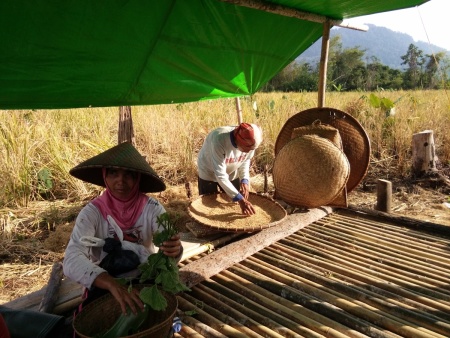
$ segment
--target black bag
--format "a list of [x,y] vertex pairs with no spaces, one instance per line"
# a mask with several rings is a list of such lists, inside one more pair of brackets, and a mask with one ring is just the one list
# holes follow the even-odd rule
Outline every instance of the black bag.
[[120,241],[113,238],[105,238],[105,244],[102,250],[108,253],[100,263],[99,266],[106,270],[110,275],[115,276],[131,271],[135,269],[139,266],[140,262],[138,255],[134,251],[122,249],[122,245]]
[[27,309],[23,310],[12,309],[4,306],[0,306],[0,313],[3,317],[9,332],[10,338],[27,338],[31,337],[36,338],[45,338],[50,337],[54,338],[61,337],[69,337],[70,330],[63,330],[65,322],[65,318],[61,316]]

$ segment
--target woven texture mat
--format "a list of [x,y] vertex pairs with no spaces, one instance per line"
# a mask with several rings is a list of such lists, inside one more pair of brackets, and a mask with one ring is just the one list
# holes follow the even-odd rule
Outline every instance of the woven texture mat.
[[342,111],[332,108],[321,107],[323,108],[314,108],[302,111],[294,115],[286,121],[277,138],[275,145],[275,155],[290,141],[294,128],[309,125],[318,119],[322,123],[330,125],[339,130],[339,133],[342,140],[343,151],[347,157],[350,164],[350,174],[346,186],[348,193],[358,186],[366,174],[368,169],[370,158],[370,141],[365,131],[358,121],[350,115]]
[[188,210],[190,216],[197,222],[206,227],[220,231],[229,232],[249,232],[258,231],[278,224],[286,215],[286,211],[280,204],[269,198],[255,193],[250,193],[249,200],[255,209],[256,215],[248,216],[242,214],[239,204],[231,200],[225,193],[218,194],[202,195],[190,203]]

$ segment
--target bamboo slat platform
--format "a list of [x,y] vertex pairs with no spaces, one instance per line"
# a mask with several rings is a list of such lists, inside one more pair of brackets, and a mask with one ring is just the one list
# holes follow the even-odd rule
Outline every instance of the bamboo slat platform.
[[[288,215],[279,225],[254,233],[209,243],[193,244],[194,249],[185,249],[187,254],[180,263],[180,277],[192,290],[179,295],[177,315],[183,321],[182,329],[173,337],[373,337],[392,338],[404,337],[450,337],[450,232],[450,227],[407,219],[376,212],[346,209],[317,208]],[[61,285],[61,296],[70,285],[66,282]],[[15,300],[16,305],[25,304]],[[203,250],[210,245],[210,250]]]

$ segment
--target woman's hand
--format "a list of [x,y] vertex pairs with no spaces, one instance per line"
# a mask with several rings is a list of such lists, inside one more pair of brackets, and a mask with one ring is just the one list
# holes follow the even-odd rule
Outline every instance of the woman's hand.
[[171,257],[178,258],[181,253],[182,247],[179,234],[177,234],[173,236],[168,240],[163,242],[163,245],[158,248],[167,256]]
[[113,277],[106,272],[104,272],[97,276],[97,277],[94,281],[93,286],[103,289],[108,290],[117,301],[120,305],[122,313],[126,315],[127,313],[127,308],[128,306],[135,315],[140,311],[144,311],[144,304],[141,300],[139,296],[139,290],[132,288],[129,293],[127,286],[119,284]]

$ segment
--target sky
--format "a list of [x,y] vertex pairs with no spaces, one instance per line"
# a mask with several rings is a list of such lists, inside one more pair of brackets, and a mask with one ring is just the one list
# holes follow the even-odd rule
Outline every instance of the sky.
[[447,22],[450,11],[450,0],[432,0],[422,5],[412,8],[365,16],[347,20],[346,21],[357,25],[370,24],[388,28],[394,31],[405,33],[413,37],[414,41],[423,41],[450,50],[450,36]]

